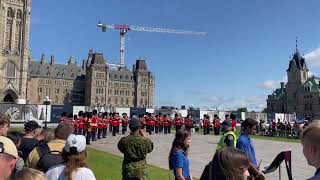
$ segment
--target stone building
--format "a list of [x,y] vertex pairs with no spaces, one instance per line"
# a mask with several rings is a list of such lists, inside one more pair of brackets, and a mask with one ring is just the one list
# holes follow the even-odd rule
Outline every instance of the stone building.
[[77,65],[76,60],[72,57],[68,60],[67,64],[57,64],[54,56],[51,56],[49,62],[44,55],[41,55],[40,61],[34,61],[29,53],[28,44],[29,36],[30,14],[30,0],[0,0],[0,46],[1,50],[0,61],[0,103],[12,103],[19,99],[25,99],[31,104],[43,104],[43,100],[45,96],[49,96],[52,100],[52,105],[61,105],[65,104],[76,105],[82,105],[99,107],[154,107],[155,79],[154,75],[148,70],[145,60],[141,59],[137,60],[131,71],[125,66],[114,65],[107,63],[102,53],[93,52],[93,50],[89,50],[88,57],[83,61],[81,66]]
[[319,85],[320,78],[313,76],[309,77],[308,74],[309,71],[306,64],[305,58],[300,55],[300,54],[297,48],[289,64],[287,71],[288,83],[281,82],[281,87],[275,90],[272,94],[268,96],[267,103],[267,110],[270,114],[272,112],[281,113],[296,113],[297,116],[303,117],[311,119],[320,119],[320,83]]

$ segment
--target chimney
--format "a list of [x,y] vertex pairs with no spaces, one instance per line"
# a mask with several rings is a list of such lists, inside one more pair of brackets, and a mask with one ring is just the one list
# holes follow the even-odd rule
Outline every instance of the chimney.
[[283,90],[285,85],[285,83],[283,82],[279,83],[281,84],[281,90]]
[[55,57],[56,56],[52,55],[51,54],[50,65],[55,65]]
[[45,55],[43,54],[41,55],[40,64],[45,64]]

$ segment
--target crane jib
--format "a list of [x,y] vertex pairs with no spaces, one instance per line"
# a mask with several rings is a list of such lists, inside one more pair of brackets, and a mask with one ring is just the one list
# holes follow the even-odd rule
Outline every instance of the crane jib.
[[127,25],[114,25],[112,26],[116,29],[123,30],[131,30],[129,26]]

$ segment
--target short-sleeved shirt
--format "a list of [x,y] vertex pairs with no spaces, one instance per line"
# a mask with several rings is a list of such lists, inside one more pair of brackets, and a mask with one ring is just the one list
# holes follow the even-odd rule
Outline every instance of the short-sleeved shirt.
[[241,134],[238,139],[237,142],[236,147],[241,150],[247,154],[252,164],[257,167],[257,163],[256,159],[255,152],[252,141],[251,140],[248,135],[242,134]]
[[19,150],[20,150],[22,154],[21,158],[25,161],[29,155],[32,150],[39,144],[39,141],[37,139],[33,138],[23,138],[22,137],[20,146]]
[[181,150],[174,152],[171,159],[173,168],[173,172],[176,177],[176,169],[178,168],[182,168],[182,174],[185,179],[188,180],[190,179],[190,173],[189,164],[189,160],[188,158],[182,150]]
[[[63,164],[59,165],[58,165],[51,168],[46,172],[46,174],[48,178],[48,180],[67,180],[67,176],[66,178],[64,174],[65,165],[61,165]],[[96,179],[93,173],[90,169],[82,167],[81,168],[77,168],[73,173],[72,171],[72,179],[75,180],[96,180]]]

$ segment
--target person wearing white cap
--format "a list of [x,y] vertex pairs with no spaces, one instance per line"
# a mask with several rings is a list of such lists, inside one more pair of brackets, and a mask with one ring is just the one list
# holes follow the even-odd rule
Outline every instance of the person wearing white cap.
[[2,180],[6,180],[10,179],[12,173],[15,168],[15,166],[18,156],[18,152],[16,147],[14,143],[9,138],[2,136],[0,136],[0,179]]
[[47,174],[49,180],[94,180],[96,179],[93,173],[90,169],[87,168],[87,157],[86,144],[86,140],[85,136],[81,135],[78,135],[72,134],[67,138],[66,142],[62,155],[65,162],[66,163],[62,164],[52,167],[46,172],[46,176]]

